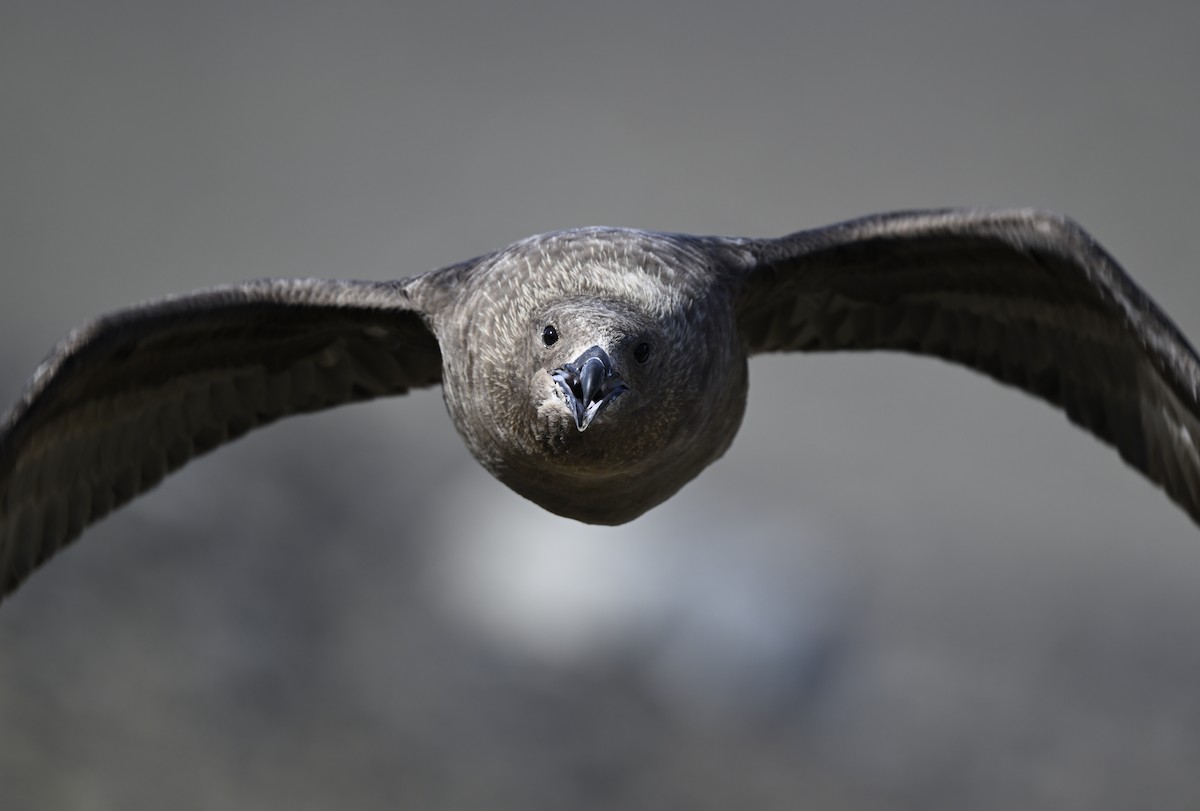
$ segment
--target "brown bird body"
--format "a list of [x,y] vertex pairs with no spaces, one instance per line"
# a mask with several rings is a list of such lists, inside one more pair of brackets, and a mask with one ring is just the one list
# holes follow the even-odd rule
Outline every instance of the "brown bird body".
[[[439,272],[415,279],[406,289],[420,310],[434,313],[429,323],[443,350],[445,399],[453,420],[473,454],[494,475],[517,492],[553,512],[589,523],[616,524],[627,522],[669,497],[728,448],[741,421],[747,391],[746,350],[738,337],[733,292],[737,276],[716,271],[699,240],[626,230],[589,228],[534,237],[476,262],[455,280],[457,295],[431,308],[446,286]],[[552,373],[595,347],[603,351],[625,387],[590,424],[580,425]],[[638,360],[638,346],[648,354]],[[547,327],[555,337],[547,343]]]
[[745,413],[748,356],[758,352],[891,349],[926,354],[963,364],[1046,400],[1110,445],[1200,523],[1200,359],[1167,317],[1084,230],[1065,218],[1040,212],[947,210],[879,215],[776,239],[705,237],[605,228],[578,229],[532,237],[491,254],[397,283],[272,279],[219,288],[119,311],[73,331],[40,367],[0,427],[0,597],[92,523],[195,456],[283,416],[442,383],[450,416],[472,453],[499,481],[553,512],[590,523],[622,524],[665,500],[728,449]]

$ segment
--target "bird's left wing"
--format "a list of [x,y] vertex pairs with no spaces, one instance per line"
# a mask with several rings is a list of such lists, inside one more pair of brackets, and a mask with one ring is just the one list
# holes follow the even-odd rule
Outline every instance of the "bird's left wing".
[[995,211],[946,210],[885,214],[774,239],[714,239],[709,247],[740,280],[738,326],[750,352],[892,349],[936,356],[974,369],[1040,397],[1066,411],[1070,419],[1116,447],[1125,460],[1159,485],[1200,524],[1200,358],[1172,322],[1086,232],[1067,218],[1031,210]]
[[285,415],[316,410],[438,383],[442,375],[439,345],[401,283],[300,280],[263,280],[180,296],[112,313],[73,331],[41,365],[16,404],[0,423],[0,598],[11,591],[34,569],[94,521],[150,487],[191,458]]

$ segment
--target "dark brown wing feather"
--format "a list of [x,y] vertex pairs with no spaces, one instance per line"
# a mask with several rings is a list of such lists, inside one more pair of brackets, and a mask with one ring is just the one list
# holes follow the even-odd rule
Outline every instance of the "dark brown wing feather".
[[10,592],[37,567],[90,524],[151,486],[193,457],[281,417],[438,383],[442,371],[438,344],[400,284],[269,279],[207,291],[131,308],[101,318],[71,333],[39,368],[18,402],[0,424],[0,597]]
[[1200,359],[1172,322],[1086,232],[1067,218],[1029,210],[986,212],[950,210],[880,215],[772,240],[725,240],[720,251],[744,266],[744,284],[739,303],[739,326],[750,352],[890,349],[932,355],[967,366],[1040,397],[1066,411],[1070,419],[1116,447],[1126,461],[1157,483],[1200,524],[1200,400]]

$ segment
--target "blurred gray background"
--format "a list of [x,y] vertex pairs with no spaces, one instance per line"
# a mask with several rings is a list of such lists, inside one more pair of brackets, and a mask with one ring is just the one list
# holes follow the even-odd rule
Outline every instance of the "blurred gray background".
[[[588,528],[541,513],[490,479],[466,454],[435,391],[288,421],[201,460],[95,528],[0,607],[0,807],[6,809],[257,808],[1055,808],[1200,808],[1200,539],[1195,526],[1116,456],[1039,402],[937,361],[889,355],[772,357],[754,360],[748,420],[729,454],[668,504],[624,528]],[[1068,212],[1099,238],[1192,336],[1200,336],[1200,95],[1197,3],[453,3],[5,2],[0,7],[0,396],[10,402],[46,350],[75,323],[138,299],[257,276],[403,277],[488,251],[531,233],[588,224],[770,236],[889,208],[1032,205]]]

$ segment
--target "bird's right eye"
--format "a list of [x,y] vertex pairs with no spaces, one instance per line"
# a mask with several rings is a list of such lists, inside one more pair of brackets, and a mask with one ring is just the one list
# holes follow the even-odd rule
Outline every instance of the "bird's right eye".
[[543,343],[547,346],[553,345],[558,339],[558,333],[556,329],[553,325],[546,325],[542,332],[542,337]]

